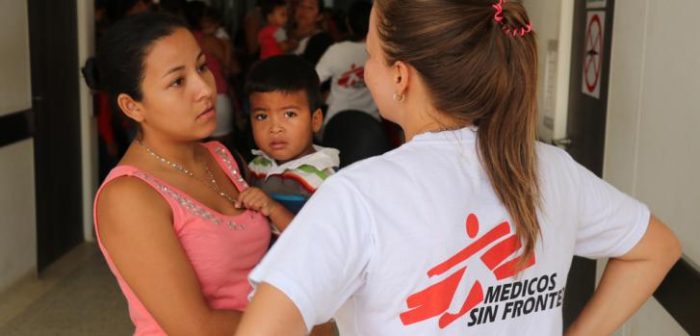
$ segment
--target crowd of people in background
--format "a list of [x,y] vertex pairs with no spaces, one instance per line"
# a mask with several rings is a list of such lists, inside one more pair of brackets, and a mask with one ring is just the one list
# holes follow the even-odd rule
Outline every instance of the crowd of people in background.
[[[207,64],[215,78],[217,94],[217,128],[212,137],[230,148],[238,148],[236,154],[241,161],[252,159],[251,151],[255,148],[250,125],[249,104],[243,92],[248,71],[257,61],[281,54],[293,54],[299,56],[315,67],[322,82],[324,125],[339,111],[348,110],[365,112],[381,122],[396,146],[401,142],[396,126],[381,119],[363,79],[364,66],[367,56],[364,39],[369,21],[371,1],[359,0],[346,8],[325,8],[323,0],[259,0],[238,18],[223,17],[220,10],[204,1],[170,0],[96,0],[95,7],[96,33],[97,40],[114,23],[127,16],[150,11],[165,12],[181,18],[188,24],[206,56]],[[100,157],[100,177],[104,178],[124,152],[135,135],[134,131],[100,90],[98,84],[94,83],[96,113],[98,117],[98,126]],[[225,22],[240,22],[239,26],[229,31]],[[316,136],[317,142],[322,142],[322,129]],[[86,77],[99,77],[96,73]]]
[[[537,101],[537,46],[531,23],[520,1],[374,0],[355,0],[344,14],[331,15],[320,0],[261,0],[242,17],[243,24],[232,32],[224,28],[228,19],[206,2],[178,0],[106,0],[97,2],[97,57],[83,68],[86,81],[95,92],[100,129],[103,182],[95,195],[94,226],[98,244],[128,303],[136,335],[195,334],[218,335],[447,335],[481,334],[574,335],[611,334],[647,300],[682,253],[675,235],[642,203],[622,193],[574,161],[565,151],[536,141]],[[407,141],[397,149],[344,168],[344,149],[318,146],[338,129],[337,122],[352,113],[380,127],[384,117],[399,125]],[[572,325],[563,326],[562,300],[573,255],[594,259],[609,258],[597,290]],[[503,319],[475,322],[475,314],[485,308],[524,302],[535,311],[503,314]],[[534,281],[523,301],[489,300],[492,291]],[[364,124],[342,134],[348,139],[370,126]]]

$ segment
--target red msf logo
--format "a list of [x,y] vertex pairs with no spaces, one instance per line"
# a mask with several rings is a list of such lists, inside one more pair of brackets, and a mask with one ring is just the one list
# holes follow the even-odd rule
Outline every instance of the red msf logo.
[[364,81],[364,67],[352,64],[350,70],[344,73],[338,80],[338,85],[343,87],[350,88],[356,88],[365,86]]
[[[408,309],[400,314],[400,319],[404,325],[411,325],[440,315],[439,326],[442,330],[484,301],[484,292],[481,284],[478,280],[474,282],[460,310],[455,313],[447,311],[455,297],[456,291],[467,269],[467,265],[457,269],[443,280],[409,296],[406,301]],[[427,273],[428,277],[432,277],[446,273],[462,262],[471,259],[481,252],[480,259],[493,273],[498,281],[515,276],[516,266],[523,257],[522,255],[505,261],[515,255],[522,245],[516,234],[511,232],[509,222],[503,222],[443,262],[430,269]],[[468,237],[472,239],[476,238],[479,232],[479,222],[477,216],[473,214],[469,214],[466,220],[466,232]],[[523,270],[535,264],[534,254],[526,263]],[[485,248],[495,242],[499,242],[482,253]]]

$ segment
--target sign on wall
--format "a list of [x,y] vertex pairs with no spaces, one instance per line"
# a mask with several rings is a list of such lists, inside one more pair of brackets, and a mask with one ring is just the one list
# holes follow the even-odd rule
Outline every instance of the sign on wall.
[[606,6],[606,0],[586,0],[586,7],[587,9],[600,8],[605,8]]
[[585,46],[584,50],[582,90],[584,94],[600,99],[600,87],[601,81],[604,49],[605,15],[605,11],[589,11],[587,14],[587,20],[585,38]]

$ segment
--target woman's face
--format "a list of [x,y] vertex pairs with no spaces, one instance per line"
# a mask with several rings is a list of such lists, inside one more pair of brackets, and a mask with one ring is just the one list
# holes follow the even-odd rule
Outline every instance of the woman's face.
[[143,79],[141,83],[143,98],[141,102],[137,102],[142,120],[139,120],[145,136],[154,135],[163,136],[174,141],[189,141],[202,139],[210,135],[216,127],[216,116],[215,105],[216,93],[214,77],[206,65],[206,59],[193,36],[188,30],[181,28],[153,43],[144,61]]
[[368,56],[365,66],[364,76],[366,85],[370,91],[382,117],[394,122],[398,122],[396,117],[398,105],[393,99],[395,78],[397,76],[391,71],[392,67],[388,65],[381,44],[377,29],[378,15],[376,6],[372,10],[369,29],[366,41],[366,45]]
[[295,15],[295,19],[298,26],[302,28],[307,28],[315,26],[319,22],[321,18],[320,13],[320,9],[318,5],[318,0],[300,0],[296,8]]

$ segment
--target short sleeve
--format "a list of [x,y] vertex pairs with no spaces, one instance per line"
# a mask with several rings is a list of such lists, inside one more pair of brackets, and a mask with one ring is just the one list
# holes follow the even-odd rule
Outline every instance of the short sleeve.
[[574,162],[575,168],[579,177],[578,190],[580,203],[579,208],[579,223],[576,239],[575,254],[581,256],[590,258],[617,257],[629,252],[641,239],[645,233],[650,219],[650,212],[647,206],[618,190],[583,167]]
[[275,41],[279,43],[287,40],[287,34],[285,30],[281,28],[280,28],[276,30],[273,36],[274,36]]
[[321,82],[325,82],[333,76],[333,64],[337,57],[334,53],[336,49],[335,45],[329,48],[323,55],[316,66],[316,71],[318,75]]
[[372,220],[363,197],[350,183],[337,175],[327,180],[307,203],[263,260],[249,276],[254,287],[261,282],[267,283],[282,291],[292,300],[301,313],[308,331],[315,325],[328,321],[335,313],[355,292],[364,282],[365,274],[373,249],[371,234]]

